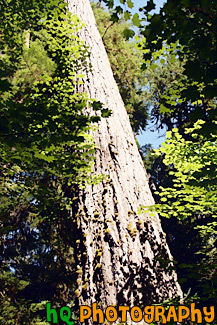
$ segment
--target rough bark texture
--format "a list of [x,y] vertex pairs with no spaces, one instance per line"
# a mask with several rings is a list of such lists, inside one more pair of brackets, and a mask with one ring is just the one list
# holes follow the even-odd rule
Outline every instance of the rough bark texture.
[[182,295],[175,272],[161,267],[157,257],[168,259],[171,257],[158,216],[150,217],[144,214],[138,215],[138,207],[142,205],[150,205],[154,203],[148,184],[147,175],[137,147],[127,114],[117,86],[115,82],[105,49],[95,23],[89,0],[69,0],[69,10],[78,16],[86,25],[80,35],[91,50],[91,61],[93,70],[85,84],[86,90],[91,98],[99,100],[112,110],[112,116],[100,122],[99,129],[95,134],[95,141],[98,147],[96,157],[95,172],[109,175],[109,179],[98,185],[87,187],[80,198],[81,212],[78,218],[78,237],[76,255],[77,262],[80,266],[82,271],[78,271],[78,287],[79,303],[89,305],[96,301],[103,307],[111,305],[124,304],[131,306],[136,305],[143,306],[158,302],[177,295]]

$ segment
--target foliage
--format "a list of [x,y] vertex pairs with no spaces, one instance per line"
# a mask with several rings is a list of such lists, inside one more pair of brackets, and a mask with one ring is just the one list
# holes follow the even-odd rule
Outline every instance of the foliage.
[[176,53],[182,61],[187,58],[184,66],[185,70],[184,74],[187,76],[190,82],[184,93],[187,99],[192,100],[192,95],[194,92],[194,97],[198,99],[207,98],[211,99],[216,97],[216,73],[217,69],[216,62],[216,22],[217,6],[215,1],[199,0],[195,1],[187,0],[167,0],[158,14],[151,14],[152,10],[156,8],[153,0],[147,1],[147,5],[139,9],[143,15],[142,20],[136,22],[135,15],[133,17],[129,10],[134,7],[134,1],[120,0],[116,7],[113,0],[102,0],[99,2],[104,2],[110,8],[115,7],[115,14],[113,18],[117,20],[120,19],[120,15],[124,12],[128,19],[132,17],[132,21],[136,26],[140,27],[141,33],[145,36],[146,40],[144,47],[144,55],[146,60],[150,60],[154,54],[164,47],[165,42],[169,45],[179,42],[180,46]]
[[160,186],[166,186],[164,187],[172,186],[172,178],[170,174],[169,176],[169,171],[172,170],[171,166],[166,166],[163,162],[164,156],[163,154],[159,155],[156,154],[151,144],[146,144],[148,145],[141,146],[140,149],[140,153],[142,157],[146,170],[149,176],[149,185],[153,193],[156,202],[160,201],[159,200],[159,196],[155,193],[157,189],[158,191]]
[[111,16],[111,20],[115,22],[118,22],[119,20],[123,15],[124,13],[124,17],[126,20],[131,19],[133,24],[133,25],[139,27],[140,25],[140,21],[138,13],[136,13],[132,16],[131,10],[134,6],[134,1],[130,0],[120,0],[115,6],[115,1],[113,0],[99,0],[99,3],[104,3],[109,9],[113,9],[113,12]]
[[195,97],[202,98],[212,98],[216,96],[216,74],[217,70],[216,59],[216,22],[217,6],[215,1],[203,1],[199,0],[195,1],[187,0],[175,1],[169,0],[165,3],[159,14],[150,15],[149,13],[154,7],[153,0],[151,0],[148,7],[143,9],[149,23],[143,32],[146,39],[146,43],[145,48],[151,50],[144,55],[149,60],[152,54],[162,48],[164,41],[168,44],[178,42],[182,45],[176,53],[182,59],[186,57],[185,68],[185,74],[191,83],[185,92],[186,99],[192,99],[192,93],[196,93]]
[[[184,219],[188,220],[194,225],[194,238],[201,242],[201,246],[197,245],[194,249],[194,254],[198,254],[198,258],[188,264],[186,262],[179,265],[179,268],[187,268],[189,277],[196,278],[199,292],[201,296],[215,301],[216,293],[216,278],[217,252],[216,248],[217,230],[216,213],[217,209],[216,192],[217,152],[216,139],[216,135],[211,134],[209,141],[202,135],[197,132],[205,122],[200,119],[193,127],[185,130],[185,133],[191,136],[191,140],[187,140],[175,129],[167,133],[167,139],[163,145],[158,151],[158,155],[165,154],[164,162],[166,166],[173,166],[175,171],[169,171],[174,176],[173,183],[173,187],[161,188],[158,194],[161,198],[159,203],[153,207],[162,217]],[[197,273],[193,268],[197,266]]]
[[[217,87],[216,70],[216,35],[215,31],[216,27],[216,4],[212,1],[174,1],[168,0],[164,5],[159,14],[152,15],[149,13],[154,7],[153,1],[151,0],[148,7],[144,8],[144,18],[149,24],[140,32],[145,36],[145,41],[143,46],[145,62],[150,62],[154,56],[160,58],[165,45],[169,46],[171,53],[183,63],[183,78],[181,82],[182,85],[177,92],[177,86],[174,89],[180,103],[187,103],[187,107],[190,111],[191,118],[194,122],[198,119],[204,119],[206,122],[200,132],[209,137],[210,131],[216,132],[216,127],[213,121],[217,120],[216,113],[216,91]],[[170,111],[175,111],[176,105],[171,107]]]
[[[47,2],[7,1],[1,8],[1,35],[0,44],[1,48],[0,61],[1,70],[0,79],[0,113],[1,117],[0,132],[1,143],[0,148],[1,157],[0,168],[0,219],[1,256],[0,261],[1,276],[0,280],[1,324],[43,324],[40,314],[45,300],[53,301],[56,306],[71,301],[72,306],[75,298],[74,294],[76,271],[76,248],[78,211],[77,206],[79,188],[86,184],[100,181],[102,176],[92,174],[92,166],[94,159],[95,146],[89,132],[102,116],[109,116],[109,110],[102,107],[101,103],[89,99],[86,94],[78,91],[84,77],[81,73],[91,68],[88,64],[89,50],[77,36],[77,32],[82,26],[78,18],[68,13],[63,2],[55,1]],[[88,114],[86,108],[92,106],[94,114]],[[30,48],[25,44],[30,40]]]
[[[168,131],[166,143],[159,149],[161,153],[166,153],[164,163],[167,165],[173,164],[177,170],[176,172],[171,172],[175,177],[174,189],[169,189],[165,190],[161,193],[162,197],[170,195],[179,199],[173,208],[173,214],[183,218],[188,217],[191,213],[193,211],[198,214],[203,213],[216,217],[216,197],[215,199],[216,181],[217,150],[216,143],[216,136],[211,133],[212,141],[205,141],[203,135],[197,135],[196,130],[200,128],[204,121],[199,120],[193,128],[186,129],[185,133],[191,133],[192,139],[191,141],[186,140],[179,134],[177,129],[173,129],[173,133]],[[197,141],[194,141],[196,137]]]
[[[74,294],[77,256],[76,241],[79,237],[77,222],[79,218],[78,203],[79,190],[87,182],[97,182],[102,178],[91,174],[95,147],[89,132],[101,116],[109,116],[109,111],[80,91],[83,78],[82,69],[91,69],[88,64],[89,51],[76,35],[81,25],[78,19],[67,14],[65,2],[58,1],[2,0],[0,10],[0,116],[1,159],[0,166],[0,225],[1,250],[0,267],[1,271],[0,282],[0,323],[5,324],[43,324],[41,314],[46,300],[52,301],[56,307],[70,300],[72,308],[76,301]],[[150,170],[154,171],[154,182],[161,200],[155,207],[161,215],[172,217],[163,222],[168,228],[168,240],[179,259],[178,273],[182,275],[184,289],[192,285],[204,300],[216,301],[216,180],[216,5],[215,1],[167,0],[159,14],[150,15],[155,3],[151,0],[141,10],[144,15],[142,21],[138,13],[132,15],[130,11],[134,5],[132,0],[120,0],[111,15],[102,10],[101,6],[95,6],[95,13],[100,31],[123,99],[136,132],[145,128],[147,119],[147,106],[151,107],[151,115],[158,127],[167,127],[170,132],[164,146],[160,148],[159,155],[152,160],[150,147],[142,148]],[[144,36],[139,50],[137,42],[128,40],[136,34],[126,19],[139,28]],[[114,7],[114,0],[102,0],[110,8]],[[141,47],[144,55],[143,73],[139,70],[142,59]],[[95,112],[90,116],[86,111],[90,105]]]
[[92,3],[92,5],[99,31],[106,49],[113,72],[114,77],[116,81],[130,119],[131,124],[135,132],[137,132],[145,129],[147,122],[147,108],[144,88],[147,84],[147,80],[141,70],[142,52],[137,46],[137,42],[131,39],[134,35],[134,31],[132,31],[130,23],[125,22],[123,18],[116,22],[111,21],[112,12],[105,11],[101,5]]
[[[203,1],[199,0],[195,1],[187,0],[178,1],[168,0],[158,14],[151,14],[152,10],[156,8],[153,0],[147,1],[147,5],[139,9],[140,15],[136,13],[133,17],[130,11],[134,6],[134,1],[119,0],[116,4],[114,1],[100,0],[110,8],[115,10],[114,20],[118,22],[124,14],[125,19],[131,19],[132,24],[139,27],[140,32],[140,36],[143,35],[142,43],[144,59],[143,67],[146,71],[150,69],[157,71],[163,67],[168,67],[171,72],[170,63],[177,65],[178,60],[181,69],[174,80],[172,74],[172,83],[163,95],[159,97],[159,111],[152,112],[154,116],[164,120],[168,124],[179,116],[189,117],[192,122],[202,119],[206,121],[200,132],[204,134],[208,137],[211,129],[216,133],[216,128],[213,122],[216,118],[216,91],[217,83],[216,49],[216,5],[215,1]],[[138,20],[136,23],[135,15],[137,15]],[[133,28],[129,29],[134,33]],[[160,60],[163,64],[158,64]]]
[[[146,99],[150,108],[150,118],[153,124],[155,124],[157,128],[166,128],[170,130],[174,127],[178,127],[179,129],[188,123],[191,119],[191,112],[193,112],[195,108],[193,104],[182,99],[180,95],[181,90],[185,87],[186,79],[183,74],[183,63],[173,56],[169,48],[165,46],[161,54],[160,59],[153,57],[149,64],[146,61],[146,67],[145,74],[148,81],[148,86],[146,90]],[[144,40],[139,43],[139,47],[144,44]]]

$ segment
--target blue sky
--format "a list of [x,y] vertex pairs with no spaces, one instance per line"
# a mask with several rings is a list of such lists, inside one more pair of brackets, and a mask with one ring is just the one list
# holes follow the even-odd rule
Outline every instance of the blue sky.
[[165,141],[166,137],[166,129],[161,129],[163,130],[157,131],[156,130],[153,132],[154,128],[155,129],[153,125],[150,122],[147,127],[145,132],[143,132],[139,135],[137,135],[137,139],[141,147],[142,146],[146,144],[152,144],[153,148],[158,148],[161,143]]

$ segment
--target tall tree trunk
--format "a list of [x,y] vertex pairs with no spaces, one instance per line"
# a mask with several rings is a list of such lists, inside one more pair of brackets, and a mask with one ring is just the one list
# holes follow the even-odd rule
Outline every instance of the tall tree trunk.
[[152,205],[154,201],[149,188],[147,175],[141,159],[124,105],[115,82],[111,68],[88,0],[68,0],[70,11],[78,16],[86,26],[81,33],[81,37],[90,48],[91,56],[92,71],[85,83],[85,89],[91,98],[99,100],[112,110],[112,116],[100,122],[98,131],[94,135],[98,148],[96,154],[95,173],[109,175],[109,179],[97,185],[87,187],[80,197],[80,212],[78,218],[77,245],[75,258],[78,264],[78,288],[79,304],[91,305],[94,301],[100,303],[102,307],[121,304],[142,306],[162,301],[177,295],[182,295],[175,272],[171,270],[167,270],[160,265],[159,259],[170,259],[171,257],[158,216],[150,217],[146,214],[138,215],[138,208],[142,205]]

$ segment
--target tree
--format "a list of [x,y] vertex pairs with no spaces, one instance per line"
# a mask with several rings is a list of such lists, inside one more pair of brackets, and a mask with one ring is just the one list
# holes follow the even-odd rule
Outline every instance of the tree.
[[[80,195],[80,205],[77,235],[78,239],[76,260],[80,270],[79,283],[77,291],[80,303],[89,305],[94,301],[100,301],[103,306],[114,304],[133,303],[142,305],[162,301],[167,297],[171,297],[180,292],[176,282],[174,271],[169,266],[165,270],[159,261],[159,257],[163,259],[171,259],[160,225],[158,217],[150,218],[146,215],[138,216],[137,209],[144,202],[150,205],[153,200],[148,186],[146,174],[140,157],[123,103],[113,77],[106,53],[95,24],[88,0],[68,2],[70,11],[77,14],[86,25],[85,30],[80,34],[91,50],[91,57],[92,71],[88,75],[83,90],[87,90],[90,96],[95,98],[105,104],[112,112],[112,116],[108,119],[99,124],[99,128],[94,137],[97,146],[95,168],[96,173],[106,174],[108,178],[101,183],[93,187],[87,187]],[[84,291],[85,279],[90,279]]]

